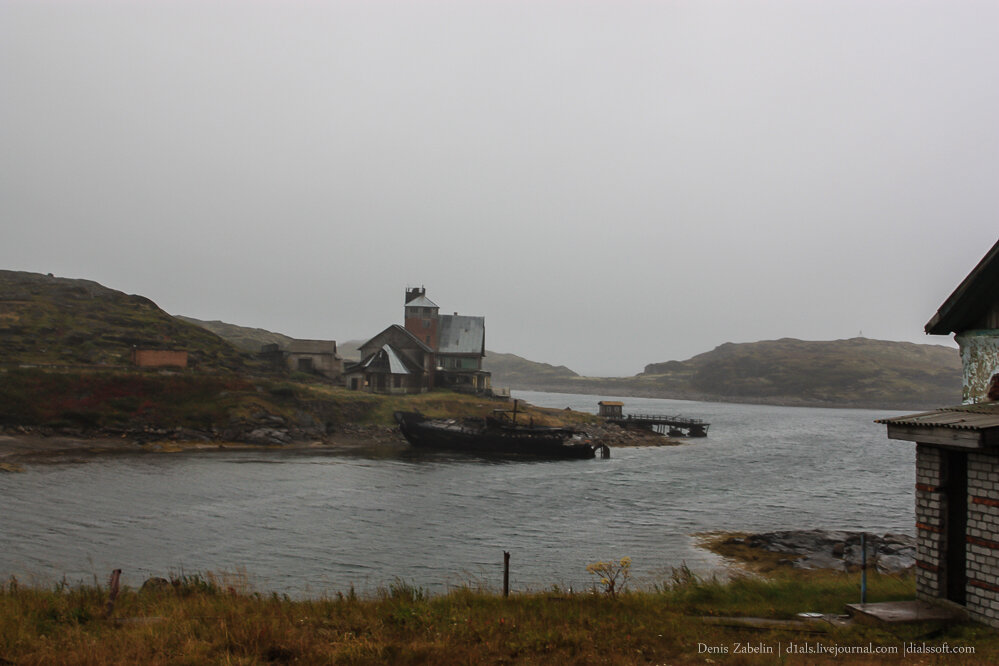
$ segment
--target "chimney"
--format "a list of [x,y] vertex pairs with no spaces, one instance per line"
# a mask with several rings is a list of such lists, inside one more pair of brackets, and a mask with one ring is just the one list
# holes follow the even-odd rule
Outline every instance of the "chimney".
[[407,288],[406,291],[405,303],[408,303],[417,298],[424,295],[426,291],[424,287],[415,287],[413,288]]

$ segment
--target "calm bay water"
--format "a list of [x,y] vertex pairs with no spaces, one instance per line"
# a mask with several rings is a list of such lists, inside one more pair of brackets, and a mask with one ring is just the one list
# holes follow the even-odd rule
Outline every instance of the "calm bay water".
[[[125,582],[136,587],[147,577],[180,573],[245,571],[256,590],[315,596],[354,588],[367,593],[401,580],[436,592],[466,583],[500,586],[503,549],[511,552],[511,585],[515,590],[589,586],[586,563],[630,555],[638,584],[648,585],[667,576],[671,567],[684,564],[705,573],[720,566],[718,558],[696,547],[695,533],[719,530],[758,531],[815,527],[913,533],[914,447],[910,443],[890,441],[874,419],[898,412],[773,407],[603,396],[625,402],[625,412],[680,414],[710,421],[709,437],[675,447],[614,449],[610,460],[568,461],[496,461],[382,445],[341,450],[225,451],[107,456],[80,462],[28,466],[23,474],[0,474],[0,576],[46,584],[65,577],[71,582],[105,579],[112,568],[123,568]],[[600,397],[519,391],[513,395],[538,405],[595,412]]]

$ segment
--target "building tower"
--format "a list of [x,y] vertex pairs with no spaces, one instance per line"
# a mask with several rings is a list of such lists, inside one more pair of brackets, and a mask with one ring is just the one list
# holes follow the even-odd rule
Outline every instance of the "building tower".
[[426,297],[426,289],[422,287],[406,288],[404,315],[404,328],[419,340],[436,352],[439,345],[439,307]]

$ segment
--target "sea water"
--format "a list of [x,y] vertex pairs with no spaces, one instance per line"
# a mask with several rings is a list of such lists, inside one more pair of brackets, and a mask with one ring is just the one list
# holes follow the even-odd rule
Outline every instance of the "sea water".
[[585,566],[595,561],[631,557],[635,585],[652,586],[682,564],[704,575],[721,569],[723,561],[698,546],[698,535],[709,532],[824,528],[914,533],[914,444],[889,440],[874,420],[897,412],[848,409],[817,409],[514,391],[514,396],[537,405],[594,412],[600,399],[623,400],[626,413],[677,414],[710,422],[708,437],[688,440],[678,446],[613,449],[610,459],[570,461],[486,460],[460,454],[417,451],[407,446],[377,444],[339,449],[225,450],[99,456],[71,462],[27,465],[23,474],[0,474],[0,578],[47,584],[66,578],[70,583],[104,580],[112,569],[122,568],[125,583],[138,587],[146,577],[200,573],[245,574],[254,590],[301,596],[332,595],[352,588],[367,594],[400,582],[436,592],[467,584],[497,589],[502,583],[503,551],[509,551],[512,589],[585,588],[594,583]]

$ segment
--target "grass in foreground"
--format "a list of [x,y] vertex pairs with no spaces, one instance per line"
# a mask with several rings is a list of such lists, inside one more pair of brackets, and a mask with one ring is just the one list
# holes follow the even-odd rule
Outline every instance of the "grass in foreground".
[[[157,592],[122,590],[110,619],[103,616],[108,593],[99,586],[59,587],[53,590],[25,589],[10,580],[0,592],[0,663],[29,664],[202,664],[329,663],[342,664],[540,664],[733,663],[912,663],[912,656],[902,653],[906,644],[973,648],[974,654],[920,655],[919,663],[974,664],[999,662],[999,639],[995,631],[974,625],[959,625],[944,629],[932,626],[823,628],[818,634],[792,630],[749,630],[706,623],[701,617],[743,615],[786,619],[803,610],[840,613],[844,604],[857,599],[857,577],[838,574],[781,575],[770,580],[747,577],[726,582],[700,580],[681,569],[654,591],[566,594],[558,589],[509,597],[464,588],[437,597],[400,582],[370,599],[360,599],[351,593],[328,599],[294,601],[284,597],[235,592],[211,577],[188,576]],[[871,576],[870,601],[911,598],[914,589],[911,579]],[[897,654],[786,655],[787,646],[895,648]],[[738,654],[739,645],[773,652]]]

